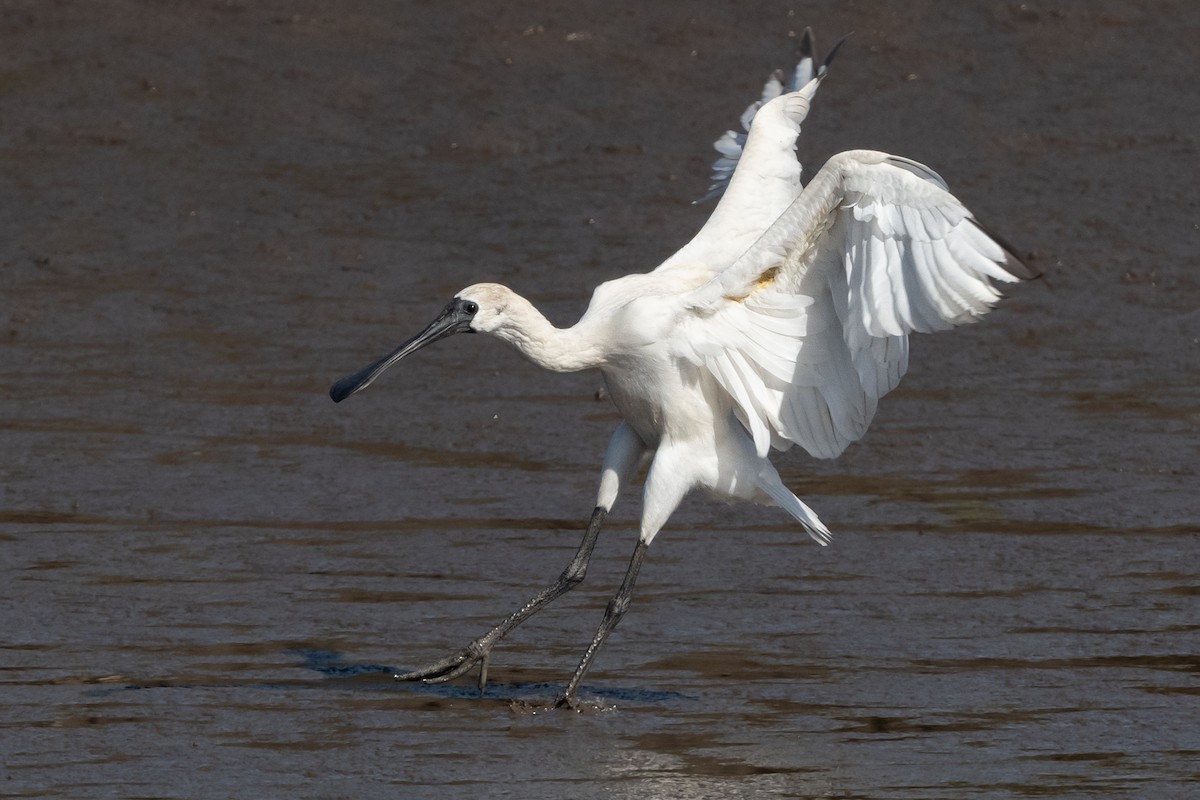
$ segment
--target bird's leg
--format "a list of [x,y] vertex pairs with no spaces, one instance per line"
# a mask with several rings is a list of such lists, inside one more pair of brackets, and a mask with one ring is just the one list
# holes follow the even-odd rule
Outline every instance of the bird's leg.
[[639,539],[620,588],[607,605],[604,616],[596,633],[562,696],[555,701],[555,708],[566,706],[574,708],[576,693],[585,674],[589,669],[597,651],[603,642],[619,622],[631,603],[634,585],[648,546],[646,541]]
[[418,670],[394,675],[396,680],[411,681],[419,680],[429,683],[445,682],[465,674],[476,664],[480,664],[479,686],[481,694],[486,684],[488,659],[492,648],[509,632],[537,612],[547,604],[576,586],[583,580],[603,522],[608,510],[598,505],[594,510],[581,543],[574,557],[555,582],[539,593],[483,636],[473,641],[463,649],[446,658]]

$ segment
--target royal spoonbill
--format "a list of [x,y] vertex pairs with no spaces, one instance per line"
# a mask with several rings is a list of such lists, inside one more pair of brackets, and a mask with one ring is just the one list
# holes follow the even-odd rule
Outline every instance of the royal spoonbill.
[[573,327],[557,329],[526,299],[505,286],[486,282],[463,288],[425,329],[385,357],[332,385],[330,397],[339,402],[370,385],[386,368],[435,341],[463,332],[486,333],[504,340],[536,365],[555,371],[598,370],[623,420],[612,435],[602,467],[594,509],[578,550],[559,578],[487,633],[441,661],[394,677],[436,683],[461,676],[477,665],[483,690],[491,649],[511,630],[583,579],[604,518],[643,464],[649,463],[638,539],[622,583],[605,610],[600,626],[556,705],[571,705],[596,652],[627,610],[647,548],[687,493],[699,487],[725,497],[776,505],[795,518],[818,544],[828,544],[831,533],[813,511],[784,485],[767,455],[797,444],[815,458],[834,458],[865,433],[881,397],[895,387],[908,366],[908,334],[940,331],[981,318],[1001,295],[993,285],[1037,276],[1004,243],[982,227],[933,170],[906,158],[861,149],[835,155],[803,186],[795,142],[830,59],[815,67],[810,33],[805,34],[799,67],[788,84],[775,75],[741,119],[747,135],[729,132],[715,144],[721,157],[714,165],[712,195],[722,195],[710,218],[690,242],[654,270],[606,282],[595,289],[587,310]]

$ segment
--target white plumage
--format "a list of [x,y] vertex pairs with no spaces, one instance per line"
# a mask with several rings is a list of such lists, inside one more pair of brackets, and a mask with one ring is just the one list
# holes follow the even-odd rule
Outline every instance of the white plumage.
[[763,99],[743,116],[749,132],[743,144],[732,131],[719,141],[714,179],[733,169],[719,203],[697,236],[655,270],[606,282],[596,289],[586,313],[569,329],[554,328],[527,300],[497,283],[464,288],[425,331],[373,365],[336,383],[330,393],[338,401],[364,387],[394,362],[434,340],[461,331],[485,332],[507,341],[537,365],[556,371],[599,369],[623,421],[614,434],[605,457],[593,518],[575,559],[559,580],[479,640],[441,662],[397,678],[447,681],[481,662],[481,687],[491,647],[508,631],[582,578],[604,515],[648,460],[639,540],[628,573],[560,703],[570,703],[595,651],[627,607],[644,551],[687,492],[700,488],[721,496],[774,504],[793,516],[822,545],[831,535],[815,513],[784,486],[767,455],[797,445],[817,458],[834,458],[866,433],[880,398],[896,386],[909,365],[908,333],[937,331],[980,319],[1000,296],[994,285],[1035,276],[1010,250],[982,228],[936,173],[916,162],[874,151],[849,151],[832,157],[804,187],[794,150],[801,125],[826,71],[806,53],[797,74],[813,76],[793,92],[781,93],[769,80]]

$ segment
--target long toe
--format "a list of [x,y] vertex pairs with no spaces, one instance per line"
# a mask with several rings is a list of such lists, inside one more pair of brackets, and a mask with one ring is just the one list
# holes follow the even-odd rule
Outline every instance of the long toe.
[[455,667],[439,674],[429,676],[422,679],[424,683],[432,684],[448,682],[465,674],[475,667],[477,660],[467,660]]
[[[426,683],[440,683],[452,680],[468,672],[477,664],[484,663],[482,669],[486,670],[486,663],[491,647],[476,641],[460,651],[446,658],[422,668],[408,672],[394,674],[394,679],[401,681],[422,681]],[[481,677],[481,684],[486,678],[486,672]]]
[[422,668],[412,671],[394,674],[394,679],[400,681],[411,681],[440,682],[454,678],[470,669],[475,662],[469,651],[465,650]]

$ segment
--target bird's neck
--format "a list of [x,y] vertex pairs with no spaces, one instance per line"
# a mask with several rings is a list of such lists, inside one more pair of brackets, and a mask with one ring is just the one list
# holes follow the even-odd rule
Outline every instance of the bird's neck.
[[530,361],[545,369],[561,372],[570,372],[596,367],[602,363],[603,355],[595,343],[590,341],[575,327],[563,329],[555,327],[531,303],[515,294],[507,309],[509,322],[492,333],[496,336],[509,343]]

